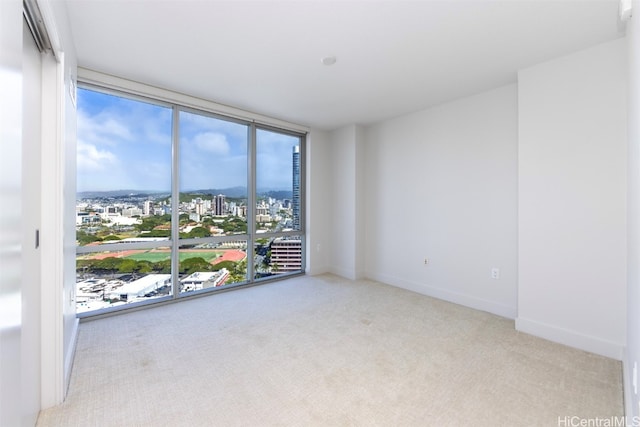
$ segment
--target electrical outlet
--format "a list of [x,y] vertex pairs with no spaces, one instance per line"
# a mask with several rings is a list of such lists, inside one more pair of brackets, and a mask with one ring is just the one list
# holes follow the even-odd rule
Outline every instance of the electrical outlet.
[[496,280],[500,278],[500,269],[495,267],[491,269],[491,278]]
[[424,263],[425,267],[427,264],[428,266],[430,262],[429,258],[425,257],[424,259]]

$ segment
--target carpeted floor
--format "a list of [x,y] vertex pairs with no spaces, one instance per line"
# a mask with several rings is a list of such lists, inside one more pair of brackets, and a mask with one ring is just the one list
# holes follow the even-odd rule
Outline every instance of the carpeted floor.
[[41,412],[37,426],[421,426],[559,426],[562,420],[621,417],[623,412],[620,362],[559,345],[515,331],[513,321],[370,281],[349,281],[329,275],[314,277],[304,276],[260,286],[82,323],[68,397],[64,404]]

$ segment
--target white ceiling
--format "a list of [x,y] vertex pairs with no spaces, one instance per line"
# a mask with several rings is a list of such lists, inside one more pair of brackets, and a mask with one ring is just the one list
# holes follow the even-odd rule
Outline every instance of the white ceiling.
[[[323,129],[333,129],[348,124],[366,124],[418,110],[515,81],[517,70],[602,42],[621,37],[617,19],[618,1],[556,1],[534,0],[484,1],[204,1],[183,0],[163,1],[137,0],[109,1],[67,0],[67,7],[80,66],[184,93],[296,123]],[[336,65],[321,65],[321,57],[337,56]]]

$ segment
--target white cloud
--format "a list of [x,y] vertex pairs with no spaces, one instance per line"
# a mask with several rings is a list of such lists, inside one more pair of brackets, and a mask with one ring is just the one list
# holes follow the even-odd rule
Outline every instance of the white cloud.
[[84,143],[82,140],[78,140],[77,147],[77,166],[79,171],[102,171],[115,164],[117,159],[114,154],[107,150],[101,150],[93,145]]
[[126,123],[120,117],[104,112],[91,117],[81,110],[78,113],[77,127],[78,137],[93,144],[100,145],[113,145],[120,141],[129,141],[134,138]]
[[112,117],[108,117],[97,116],[96,119],[102,121],[99,125],[97,130],[104,135],[113,136],[119,139],[124,139],[129,140],[132,138],[130,130],[116,118]]
[[225,135],[218,133],[210,132],[206,132],[197,134],[193,139],[193,143],[201,150],[211,153],[220,155],[224,155],[228,154],[230,150],[229,143]]

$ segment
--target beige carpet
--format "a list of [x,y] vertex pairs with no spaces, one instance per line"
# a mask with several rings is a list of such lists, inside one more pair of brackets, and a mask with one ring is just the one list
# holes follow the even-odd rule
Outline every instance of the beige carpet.
[[622,416],[621,363],[516,332],[512,321],[370,281],[349,281],[328,275],[293,279],[93,321],[82,323],[68,397],[64,404],[42,412],[37,426],[508,426],[559,426],[559,417],[608,418]]

